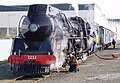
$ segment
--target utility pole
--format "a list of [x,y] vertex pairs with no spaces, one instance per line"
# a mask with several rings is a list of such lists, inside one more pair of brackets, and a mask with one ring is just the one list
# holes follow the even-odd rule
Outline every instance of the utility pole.
[[9,23],[9,18],[10,20],[9,15],[8,13],[7,25],[7,36],[9,36],[9,25],[10,27]]

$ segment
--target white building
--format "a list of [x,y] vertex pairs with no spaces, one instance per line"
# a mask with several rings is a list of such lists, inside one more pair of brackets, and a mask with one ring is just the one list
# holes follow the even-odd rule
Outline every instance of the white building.
[[117,40],[120,40],[120,19],[107,19],[107,24],[108,28],[117,34]]
[[3,38],[7,37],[5,36],[13,35],[17,35],[18,31],[17,33],[18,29],[17,31],[18,27],[18,26],[20,19],[22,16],[27,14],[28,6],[0,6],[0,39]]
[[119,30],[120,26],[120,19],[107,19],[105,16],[105,14],[103,14],[101,9],[97,4],[93,3],[94,4],[78,4],[78,8],[79,12],[78,10],[78,15],[87,20],[91,25],[91,27],[95,29],[96,25],[98,26],[102,26],[111,30],[117,34],[117,40],[120,40],[119,35],[120,37],[120,28]]
[[21,6],[0,6],[0,61],[7,60],[9,55],[10,55],[11,48],[12,44],[12,39],[3,39],[7,36],[12,35],[16,35],[18,34],[17,30],[18,32],[17,28],[18,30],[18,26],[20,19],[22,16],[27,14],[27,7]]

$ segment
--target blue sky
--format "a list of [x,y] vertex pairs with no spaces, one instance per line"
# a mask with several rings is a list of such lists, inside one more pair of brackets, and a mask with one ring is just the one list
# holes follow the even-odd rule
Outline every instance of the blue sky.
[[120,9],[119,5],[120,5],[118,0],[0,0],[0,5],[19,5],[24,4],[22,5],[27,4],[25,5],[33,4],[38,3],[36,4],[41,3],[70,3],[75,4],[80,3],[78,4],[83,3],[97,3],[98,7],[99,5],[102,10],[104,14],[105,12],[106,17],[111,18],[116,18],[120,19]]

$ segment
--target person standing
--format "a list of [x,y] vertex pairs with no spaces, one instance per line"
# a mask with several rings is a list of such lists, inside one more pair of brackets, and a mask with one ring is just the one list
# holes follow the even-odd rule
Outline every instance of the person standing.
[[93,39],[92,50],[93,53],[95,50],[95,48],[98,43],[98,37],[97,33],[93,32],[93,36],[92,34]]
[[113,48],[115,48],[115,47],[116,42],[114,38],[112,41]]

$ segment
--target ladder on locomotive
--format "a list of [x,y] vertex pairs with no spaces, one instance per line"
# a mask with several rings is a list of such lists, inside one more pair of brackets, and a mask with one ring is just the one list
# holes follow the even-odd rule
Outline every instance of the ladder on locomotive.
[[72,30],[73,33],[73,27],[67,17],[64,13],[59,13],[60,17],[61,18],[63,22],[63,26],[62,26],[64,31],[67,31],[69,34]]

